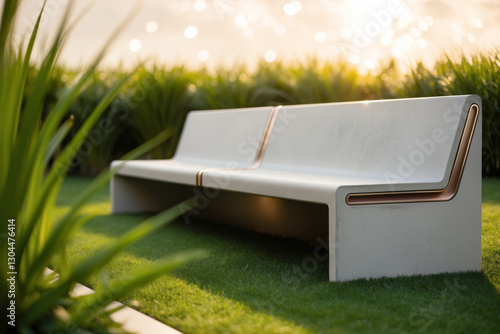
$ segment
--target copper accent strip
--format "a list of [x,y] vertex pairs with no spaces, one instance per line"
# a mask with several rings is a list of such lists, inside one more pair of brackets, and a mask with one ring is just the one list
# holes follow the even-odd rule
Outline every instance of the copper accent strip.
[[450,200],[456,195],[460,183],[476,124],[477,119],[479,115],[479,108],[477,104],[472,104],[469,110],[468,115],[461,138],[449,181],[447,185],[444,189],[438,190],[411,191],[397,192],[363,193],[351,193],[346,196],[346,204],[351,205],[386,204],[395,203],[437,202]]
[[236,170],[250,170],[258,168],[261,165],[265,151],[267,147],[276,118],[278,113],[282,106],[273,107],[267,121],[256,155],[255,159],[253,163],[250,167],[244,168],[219,168],[207,169],[199,171],[196,175],[196,186],[202,187],[203,173],[210,171],[214,171],[229,170],[227,171]]

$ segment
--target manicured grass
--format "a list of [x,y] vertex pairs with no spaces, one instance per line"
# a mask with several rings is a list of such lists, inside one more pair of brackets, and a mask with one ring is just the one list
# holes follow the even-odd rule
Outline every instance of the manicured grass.
[[[314,268],[308,259],[314,256],[314,247],[297,241],[263,235],[200,220],[187,224],[180,220],[164,228],[161,232],[133,246],[114,260],[99,277],[93,277],[87,284],[92,286],[99,282],[119,278],[138,266],[143,265],[184,250],[199,248],[211,251],[208,259],[188,264],[163,277],[146,287],[131,293],[130,300],[137,299],[139,310],[186,333],[395,333],[500,333],[500,179],[483,179],[482,272],[354,281],[345,283],[328,282],[328,261],[316,261]],[[109,243],[147,217],[147,215],[110,215],[109,192],[104,188],[87,206],[86,211],[99,215],[87,223],[77,235],[68,251],[69,262],[77,262],[91,252]],[[90,179],[70,177],[65,182],[58,202],[59,208],[57,214],[61,214],[71,202],[72,198],[85,187]]]

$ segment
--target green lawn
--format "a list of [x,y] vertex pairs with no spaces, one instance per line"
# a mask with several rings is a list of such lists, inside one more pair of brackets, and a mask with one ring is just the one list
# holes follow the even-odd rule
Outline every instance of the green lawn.
[[[197,221],[187,224],[179,220],[165,227],[162,231],[135,245],[114,260],[101,275],[84,284],[92,285],[99,281],[117,278],[127,274],[131,269],[181,251],[199,248],[210,250],[209,259],[188,264],[142,289],[131,293],[130,298],[138,301],[139,310],[171,326],[187,333],[369,333],[377,332],[392,333],[500,333],[500,179],[483,179],[482,272],[354,281],[345,283],[328,283],[328,261],[320,263],[316,270],[309,272],[302,269],[302,263],[314,254],[314,248],[301,242],[258,234],[204,221]],[[109,190],[104,188],[87,206],[86,211],[99,214],[81,229],[68,251],[68,257],[74,263],[91,252],[107,244],[146,218],[148,215],[110,215]],[[65,182],[58,201],[58,215],[65,211],[73,198],[88,184],[89,179],[70,177]]]

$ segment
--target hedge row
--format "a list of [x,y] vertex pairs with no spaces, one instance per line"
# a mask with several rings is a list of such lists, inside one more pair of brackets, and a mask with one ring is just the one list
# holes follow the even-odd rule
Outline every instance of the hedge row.
[[[125,88],[113,102],[91,132],[74,160],[69,162],[72,173],[94,175],[108,166],[111,161],[168,127],[174,129],[174,135],[166,142],[148,154],[149,158],[170,158],[174,153],[186,114],[190,110],[233,108],[270,105],[333,102],[389,98],[435,96],[463,94],[478,94],[483,100],[483,176],[500,177],[500,55],[497,50],[469,56],[463,55],[456,57],[445,56],[436,62],[432,70],[417,61],[407,74],[402,75],[394,63],[387,64],[379,75],[360,74],[355,67],[346,62],[322,63],[313,58],[306,62],[286,65],[280,62],[269,64],[262,61],[254,72],[242,65],[231,70],[218,70],[214,73],[204,70],[194,72],[181,65],[168,69],[156,66],[148,69],[138,68]],[[113,83],[129,73],[125,71],[114,70],[97,72],[70,109],[75,119],[73,134]],[[44,113],[49,113],[55,100],[77,75],[77,71],[60,68],[55,71],[47,88]],[[25,94],[31,90],[29,83]]]

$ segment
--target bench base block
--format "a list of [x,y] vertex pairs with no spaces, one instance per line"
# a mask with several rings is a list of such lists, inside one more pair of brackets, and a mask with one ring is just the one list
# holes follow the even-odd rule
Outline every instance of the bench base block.
[[401,275],[419,275],[481,270],[481,119],[478,119],[475,132],[457,193],[451,200],[442,202],[432,202],[362,205],[350,206],[346,204],[345,198],[351,190],[347,187],[338,189],[336,194],[335,217],[330,217],[330,239],[335,241],[330,247],[330,254],[336,253],[335,257],[330,256],[330,281],[344,281],[362,278],[394,277]]
[[185,213],[182,218],[187,223],[196,218],[211,220],[247,229],[252,231],[279,236],[294,238],[316,244],[318,236],[324,240],[328,239],[328,205],[306,202],[228,191],[162,182],[116,175],[112,178],[111,185],[112,213],[160,212],[187,199],[192,198],[194,209]]

